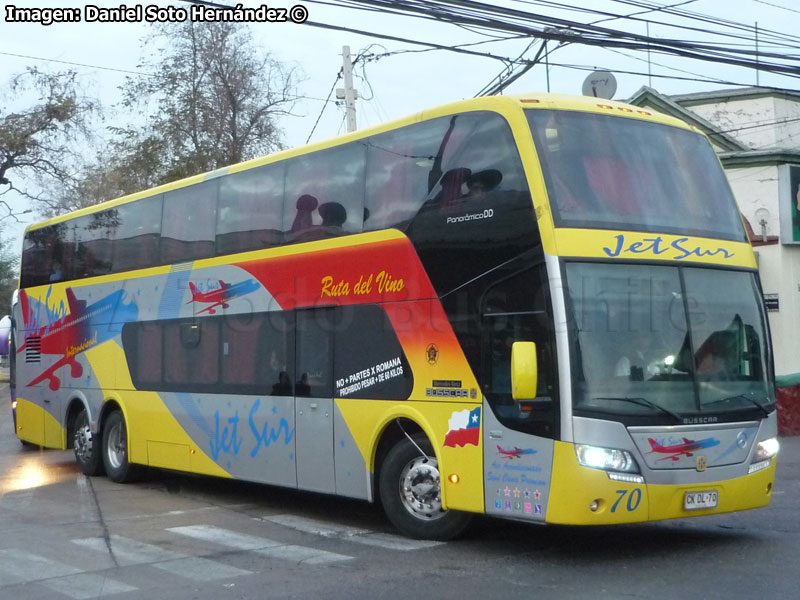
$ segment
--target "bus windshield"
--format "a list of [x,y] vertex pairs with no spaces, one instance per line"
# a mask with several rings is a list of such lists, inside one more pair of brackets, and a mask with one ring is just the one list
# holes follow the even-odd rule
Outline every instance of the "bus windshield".
[[657,418],[659,423],[697,422],[710,415],[750,412],[761,416],[771,409],[773,395],[770,380],[771,364],[765,319],[754,274],[749,272],[671,266],[583,263],[571,262],[566,265],[568,304],[572,311],[570,329],[574,405],[576,414],[598,413]]
[[680,128],[616,116],[566,111],[528,109],[526,112],[540,159],[556,227],[599,228],[668,233],[746,241],[746,234],[732,194],[712,147],[702,135]]

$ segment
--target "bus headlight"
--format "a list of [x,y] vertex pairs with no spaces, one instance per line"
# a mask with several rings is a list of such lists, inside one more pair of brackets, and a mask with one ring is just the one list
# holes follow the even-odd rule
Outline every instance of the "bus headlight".
[[580,444],[576,444],[575,447],[578,460],[582,466],[609,471],[614,471],[634,473],[639,473],[638,464],[628,451],[619,449],[612,449]]
[[762,441],[756,446],[752,462],[754,463],[766,460],[771,458],[777,454],[780,446],[777,438],[773,437]]

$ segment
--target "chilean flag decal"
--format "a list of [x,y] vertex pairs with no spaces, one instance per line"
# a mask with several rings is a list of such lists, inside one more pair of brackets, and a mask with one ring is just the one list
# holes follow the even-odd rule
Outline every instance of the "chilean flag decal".
[[448,422],[449,429],[445,437],[444,446],[454,447],[459,446],[463,447],[468,444],[476,446],[479,444],[480,434],[480,418],[481,408],[477,407],[471,411],[467,409],[453,412]]

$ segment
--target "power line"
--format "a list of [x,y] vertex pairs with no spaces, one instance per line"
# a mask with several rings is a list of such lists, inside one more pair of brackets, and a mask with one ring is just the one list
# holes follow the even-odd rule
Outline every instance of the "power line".
[[[673,8],[696,1],[697,0],[689,0],[671,5],[663,5],[651,3],[620,0],[610,0],[612,1],[643,8],[643,10],[625,15],[596,9],[579,7],[550,0],[511,0],[520,4],[543,6],[572,12],[581,12],[594,15],[601,15],[605,18],[585,24],[591,25],[612,20],[620,19],[648,23],[685,31],[692,31],[721,37],[752,41],[752,36],[748,36],[721,32],[688,25],[650,19],[642,19],[637,16],[653,12],[658,12],[686,18],[677,11],[672,11]],[[736,23],[734,29],[745,30],[752,34],[754,26]],[[796,46],[796,42],[780,44],[783,47],[791,48]],[[724,20],[719,20],[718,24],[729,27]],[[705,21],[716,22],[713,17],[706,17]],[[789,34],[780,34],[782,39]],[[788,36],[794,39],[798,39],[793,36]]]
[[[507,70],[499,74],[475,95],[475,97],[499,94],[506,88],[526,73],[536,65],[541,62],[542,55],[548,56],[550,52],[546,52],[546,41],[543,40],[534,58],[526,64],[521,66],[517,63],[518,68],[516,70],[514,65],[509,66]],[[533,46],[536,41],[534,39],[519,56],[517,61]],[[496,85],[491,85],[496,81]]]
[[40,57],[15,53],[0,51],[0,55],[3,55],[34,60],[63,64],[88,68],[104,70],[149,77],[160,77],[160,75],[138,71],[134,71],[102,66],[56,59]]
[[800,122],[800,117],[793,117],[790,118],[767,121],[758,124],[754,124],[723,130],[715,130],[715,133],[730,133],[771,126],[782,125],[789,123]]
[[307,139],[305,144],[308,144],[325,110],[328,105],[331,96],[338,82],[342,75],[342,69],[340,69],[329,92],[326,100]]
[[752,0],[755,2],[785,10],[791,12],[796,13],[800,13],[798,10],[790,8],[762,0]]
[[[441,50],[459,52],[491,59],[503,61],[510,61],[514,59],[491,54],[457,49],[430,42],[396,36],[338,25],[306,21],[304,25],[337,31],[344,31],[360,35],[415,45],[427,46],[424,51]],[[741,87],[749,87],[772,90],[785,91],[795,91],[788,88],[782,88],[774,86],[763,86],[723,79],[696,77],[685,77],[670,75],[651,74],[654,78],[705,83],[713,83]],[[594,71],[597,67],[559,63],[550,63],[550,66],[586,71]],[[649,76],[645,72],[629,70],[614,69],[617,73],[641,76]],[[400,50],[374,56],[373,61],[381,58],[404,52],[413,52],[413,50]],[[531,61],[520,58],[519,63],[527,64]]]
[[633,56],[627,53],[618,50],[608,49],[609,52],[616,53],[629,59],[650,64],[677,72],[695,76],[699,82],[700,81],[722,83],[730,83],[723,80],[717,79],[675,67],[651,61],[649,59]]
[[654,12],[658,12],[696,2],[698,0],[685,0],[671,5],[667,5],[645,9],[640,11],[623,15],[611,17],[593,22],[591,25],[610,20],[615,20],[620,18],[625,19],[632,19],[637,16]]
[[[165,76],[159,74],[149,73],[141,71],[135,71],[125,70],[98,65],[68,61],[30,55],[19,54],[0,51],[0,55],[5,55],[23,58],[45,62],[51,62],[92,69],[107,70],[142,76],[157,78],[164,78]],[[310,100],[322,102],[332,102],[329,98],[327,99],[304,95],[289,95],[285,97],[290,100]]]
[[[482,95],[489,95],[502,92],[502,90],[521,77],[525,73],[531,69],[533,65],[529,65],[516,74],[507,76],[505,83],[502,79],[503,73],[498,74],[492,81],[498,81],[497,86],[491,87],[491,82],[475,96]],[[637,15],[644,14],[660,10],[667,7],[660,7],[636,12],[625,15],[613,15],[591,22],[590,25],[595,25],[602,22],[619,19],[629,19]],[[544,49],[545,53],[544,58],[547,58],[552,51],[546,51],[546,41],[542,41],[542,45],[536,58],[540,56]],[[683,1],[670,7],[682,5],[694,2],[697,0],[683,0]],[[549,5],[564,6],[553,2],[545,3]],[[519,58],[532,46],[532,42],[521,55]],[[581,9],[586,12],[590,12],[594,13],[595,11],[587,9]],[[556,50],[564,45],[559,44]],[[625,55],[622,52],[614,51],[619,53]],[[578,6],[574,8],[581,10]],[[631,58],[639,59],[635,57],[628,57]],[[648,65],[650,63],[648,58]]]
[[[752,85],[748,83],[744,83],[728,80],[709,78],[687,77],[672,75],[649,73],[638,71],[614,68],[613,71],[620,74],[632,75],[646,77],[651,76],[652,78],[665,79],[680,81],[688,81],[702,83],[713,83],[739,87],[743,87],[776,91],[795,91],[788,88],[781,88],[770,86]],[[571,64],[549,62],[550,66],[582,71],[587,71],[591,72],[596,70],[600,67],[594,66],[579,65]]]
[[302,25],[338,31],[344,31],[370,37],[376,37],[382,39],[404,43],[427,46],[429,50],[443,50],[475,56],[509,62],[514,60],[509,57],[506,57],[484,52],[471,51],[464,48],[451,46],[406,38],[343,26],[311,21],[306,21]]
[[[375,10],[378,6],[393,13],[453,24],[468,24],[510,33],[526,34],[540,38],[605,47],[613,47],[656,52],[749,68],[791,77],[800,77],[800,65],[790,64],[797,61],[782,54],[759,52],[747,49],[740,50],[728,48],[723,52],[717,47],[684,40],[657,38],[579,22],[466,0],[338,0],[338,5],[365,10]],[[332,4],[322,0],[308,0],[315,3]],[[778,58],[785,62],[772,62],[767,60]]]
[[[678,10],[665,10],[663,13],[696,21],[708,23],[736,30],[749,32],[750,34],[754,34],[754,25],[750,24],[746,24],[683,9]],[[800,37],[793,35],[768,29],[759,28],[759,34],[765,34],[770,37],[796,43]],[[662,6],[655,3],[644,0],[609,0],[616,3],[641,7]],[[710,32],[723,37],[731,34],[725,34],[718,32]]]

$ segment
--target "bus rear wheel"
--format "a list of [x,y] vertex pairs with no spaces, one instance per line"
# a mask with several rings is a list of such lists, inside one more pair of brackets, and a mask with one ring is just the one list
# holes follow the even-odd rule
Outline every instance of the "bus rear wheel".
[[109,415],[104,424],[102,438],[102,454],[103,464],[108,478],[117,483],[124,483],[132,480],[135,475],[135,468],[129,461],[127,427],[121,411],[115,410]]
[[426,437],[419,435],[413,437],[413,442],[407,438],[402,439],[388,453],[379,474],[379,491],[384,510],[392,524],[405,535],[421,539],[446,540],[454,538],[464,530],[472,517],[467,513],[443,509],[441,498],[441,481],[437,460],[430,444]]
[[101,456],[100,441],[90,427],[87,409],[82,408],[75,421],[73,428],[73,448],[77,464],[83,473],[88,476],[94,476],[102,473],[103,464]]

